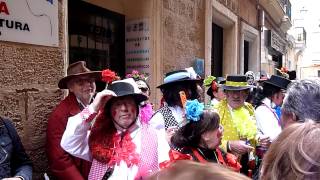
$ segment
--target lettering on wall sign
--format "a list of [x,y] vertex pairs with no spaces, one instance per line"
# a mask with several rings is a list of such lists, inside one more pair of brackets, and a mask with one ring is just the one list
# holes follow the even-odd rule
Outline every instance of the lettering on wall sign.
[[9,11],[5,2],[1,1],[0,4],[0,14],[4,14],[9,15]]
[[150,38],[149,23],[149,19],[139,19],[126,22],[125,28],[126,30],[125,46],[126,48],[126,73],[131,73],[133,69],[134,70],[138,70],[139,72],[144,73],[148,75],[151,71],[150,62]]
[[58,36],[58,0],[11,0],[3,1],[5,0],[0,0],[0,40],[5,41],[17,42],[24,43],[40,45],[49,46],[58,46],[59,39]]

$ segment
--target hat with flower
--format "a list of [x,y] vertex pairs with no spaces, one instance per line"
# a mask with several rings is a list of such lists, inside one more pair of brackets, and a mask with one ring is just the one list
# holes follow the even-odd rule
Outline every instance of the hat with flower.
[[170,85],[172,85],[178,83],[201,83],[202,81],[202,80],[196,73],[192,67],[188,67],[190,68],[185,68],[187,69],[173,71],[166,74],[164,79],[164,83],[158,86],[157,88],[165,88]]
[[282,76],[287,79],[289,79],[289,75],[288,72],[289,72],[287,68],[285,67],[283,67],[279,68],[281,69],[275,68],[280,74]]
[[107,69],[102,71],[102,81],[106,82],[107,84],[106,90],[107,89],[113,91],[117,96],[115,97],[130,96],[134,97],[135,101],[139,104],[143,101],[147,100],[147,98],[146,96],[142,94],[141,90],[139,89],[137,84],[134,80],[133,78],[128,78],[121,80],[120,81],[120,77],[118,77],[114,71]]
[[207,89],[207,94],[210,96],[212,96],[212,93],[217,91],[220,86],[225,83],[225,78],[223,77],[207,76],[209,77],[205,78],[203,82],[204,86],[209,87],[208,91]]
[[135,70],[133,70],[132,73],[130,73],[126,74],[126,78],[133,78],[136,82],[139,88],[139,89],[144,90],[150,90],[150,88],[147,82],[148,77],[149,78],[147,73],[140,73],[139,71]]
[[127,74],[126,73],[126,78],[133,78],[135,80],[142,80],[146,81],[148,78],[148,74],[139,72],[138,70],[132,70],[132,72]]

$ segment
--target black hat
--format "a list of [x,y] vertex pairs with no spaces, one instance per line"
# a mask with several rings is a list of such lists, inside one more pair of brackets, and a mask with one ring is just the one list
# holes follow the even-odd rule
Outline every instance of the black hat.
[[139,104],[143,101],[147,100],[147,97],[144,95],[142,93],[135,81],[131,78],[130,78],[122,80],[114,81],[113,80],[112,84],[108,85],[107,89],[113,91],[117,96],[114,98],[118,97],[127,96],[131,95],[130,96],[134,97],[135,100],[137,104]]
[[198,79],[195,77],[193,77],[193,74],[186,70],[176,70],[178,71],[173,71],[166,74],[164,79],[164,83],[158,86],[157,88],[164,88],[169,85],[171,85],[175,83],[182,82],[191,83],[189,82],[199,83],[197,82],[201,83],[202,81],[202,79]]
[[273,75],[269,78],[271,79],[266,80],[264,83],[270,84],[274,86],[278,87],[282,89],[287,89],[287,87],[291,82],[291,81],[281,76],[275,75]]
[[249,89],[253,86],[249,85],[248,85],[246,76],[242,75],[228,75],[226,81],[227,82],[223,85],[222,86],[224,90],[244,90]]

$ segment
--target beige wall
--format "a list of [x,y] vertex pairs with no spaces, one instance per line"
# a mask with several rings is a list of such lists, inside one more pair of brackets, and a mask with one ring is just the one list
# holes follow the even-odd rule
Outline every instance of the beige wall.
[[301,79],[310,78],[318,77],[318,71],[320,71],[320,65],[313,65],[315,66],[304,67],[300,67],[300,69],[298,69],[300,75],[301,76],[297,78]]
[[250,0],[241,0],[241,2],[239,4],[239,16],[249,25],[253,27],[258,28],[258,15],[257,17],[258,11],[256,5],[256,1]]
[[63,96],[62,91],[58,90],[57,85],[58,80],[64,76],[64,69],[67,61],[66,52],[66,25],[66,10],[67,6],[66,1],[59,0],[59,47],[48,47],[17,43],[6,42],[0,41],[1,56],[0,57],[0,115],[9,117],[14,123],[21,138],[27,152],[30,156],[34,163],[34,179],[40,179],[47,168],[46,156],[44,151],[45,141],[45,135],[48,116],[51,111]]
[[164,73],[174,70],[188,67],[192,65],[195,57],[204,58],[204,26],[204,19],[205,11],[204,13],[205,4],[204,0],[195,1],[187,0],[182,1],[172,0],[164,0],[163,3],[163,14],[162,18],[163,32],[163,69]]

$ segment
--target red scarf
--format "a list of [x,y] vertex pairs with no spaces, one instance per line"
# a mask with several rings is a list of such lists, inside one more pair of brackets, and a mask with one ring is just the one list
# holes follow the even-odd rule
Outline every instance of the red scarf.
[[136,152],[136,145],[132,141],[132,137],[131,139],[130,133],[126,132],[122,135],[118,133],[111,120],[106,118],[104,115],[104,112],[101,112],[98,117],[92,128],[91,133],[89,140],[90,151],[91,151],[93,158],[102,163],[104,163],[111,167],[115,165],[119,165],[121,160],[125,161],[129,168],[133,165],[138,165],[140,159],[138,154]]

